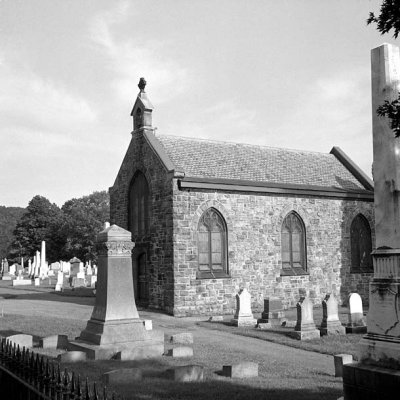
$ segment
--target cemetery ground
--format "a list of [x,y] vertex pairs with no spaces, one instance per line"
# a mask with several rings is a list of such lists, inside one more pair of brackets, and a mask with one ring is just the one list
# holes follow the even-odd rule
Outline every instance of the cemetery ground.
[[[139,309],[140,318],[153,320],[153,328],[163,330],[165,334],[166,351],[174,346],[169,341],[170,335],[182,332],[192,332],[194,340],[193,347],[194,357],[180,359],[165,355],[159,359],[142,361],[89,361],[77,363],[62,363],[60,368],[67,368],[100,383],[102,374],[108,371],[124,368],[141,368],[143,379],[109,388],[131,399],[251,399],[256,396],[268,399],[286,399],[294,396],[298,399],[336,399],[343,395],[343,379],[334,377],[333,354],[346,353],[356,356],[357,344],[363,335],[350,334],[343,336],[332,336],[310,341],[300,341],[286,336],[293,328],[274,328],[270,330],[257,330],[253,328],[239,328],[228,325],[228,315],[225,322],[208,322],[206,317],[175,318],[168,315]],[[63,333],[73,340],[84,329],[92,311],[95,299],[89,290],[72,293],[68,296],[56,293],[51,288],[13,288],[6,282],[0,282],[0,336],[12,332],[32,334],[37,345],[41,337]],[[165,373],[167,369],[185,365],[199,365],[204,367],[204,382],[181,383],[168,380]],[[257,362],[259,366],[259,377],[241,379],[222,376],[222,366],[236,364],[245,361]],[[55,358],[63,350],[49,350],[34,348],[34,350]],[[322,320],[322,309],[315,308],[314,317],[317,324]],[[288,310],[285,315],[292,321],[296,319],[295,310]],[[340,309],[340,319],[344,322],[348,321],[344,309]]]

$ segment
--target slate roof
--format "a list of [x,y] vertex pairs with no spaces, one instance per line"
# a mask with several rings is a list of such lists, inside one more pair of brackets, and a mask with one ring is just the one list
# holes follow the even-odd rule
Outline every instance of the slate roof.
[[184,172],[186,177],[244,180],[249,181],[304,185],[310,185],[333,188],[341,190],[365,190],[365,188],[347,168],[332,154],[270,147],[237,143],[216,141],[166,135],[157,135],[156,137],[177,170]]

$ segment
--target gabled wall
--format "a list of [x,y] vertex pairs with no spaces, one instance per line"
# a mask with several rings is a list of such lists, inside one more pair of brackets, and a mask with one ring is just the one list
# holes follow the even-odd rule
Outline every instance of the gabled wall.
[[150,213],[150,229],[148,234],[143,236],[132,235],[132,239],[135,243],[135,248],[133,252],[133,266],[136,258],[138,251],[147,250],[147,255],[149,299],[148,306],[152,308],[157,308],[172,313],[173,307],[173,269],[172,265],[173,257],[172,226],[172,179],[145,138],[144,132],[149,130],[143,128],[133,132],[132,139],[114,184],[110,189],[110,205],[111,223],[128,230],[128,206],[129,186],[133,176],[138,169],[144,174],[149,185],[150,197],[149,209]]

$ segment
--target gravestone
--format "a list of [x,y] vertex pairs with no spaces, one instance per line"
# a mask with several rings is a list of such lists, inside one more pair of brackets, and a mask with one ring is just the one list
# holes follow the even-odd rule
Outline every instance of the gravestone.
[[58,270],[57,277],[57,282],[55,287],[55,291],[61,291],[63,287],[64,279],[64,275],[62,271],[60,270]]
[[251,309],[251,296],[247,289],[243,288],[236,296],[236,311],[234,317],[231,321],[232,324],[236,326],[256,326],[257,320],[253,316]]
[[322,303],[323,314],[323,318],[322,320],[320,329],[321,335],[340,335],[346,333],[345,327],[343,327],[339,319],[338,310],[338,303],[336,299],[333,294],[327,294],[325,298]]
[[193,352],[193,348],[188,346],[179,346],[168,350],[168,355],[173,357],[176,358],[181,358],[192,357],[194,353]]
[[70,275],[72,276],[76,276],[79,271],[79,267],[81,262],[79,258],[73,257],[70,261],[69,259],[70,269]]
[[344,396],[345,400],[365,398],[387,399],[395,398],[400,386],[400,279],[400,147],[400,139],[395,137],[388,118],[377,116],[377,108],[386,101],[398,100],[400,85],[400,47],[388,44],[384,44],[371,51],[372,79],[373,150],[373,167],[376,249],[372,252],[374,269],[374,274],[369,287],[369,309],[367,317],[367,333],[360,342],[359,362],[343,365],[343,376]]
[[258,363],[250,362],[240,362],[242,363],[231,365],[224,365],[222,371],[222,375],[233,378],[249,378],[258,376]]
[[132,251],[134,244],[131,240],[131,233],[115,225],[109,226],[109,224],[98,234],[96,246],[98,251],[99,265],[95,305],[90,319],[86,327],[81,333],[79,338],[69,344],[69,350],[78,350],[85,351],[90,359],[110,359],[118,354],[124,360],[161,356],[164,352],[164,332],[156,330],[146,330],[136,308],[133,288],[132,261]]
[[283,307],[282,300],[279,298],[271,297],[264,299],[264,311],[262,312],[261,319],[258,320],[258,322],[263,324],[268,323],[272,326],[280,326],[282,322],[285,318],[285,312],[283,311]]
[[293,332],[291,332],[291,336],[299,340],[305,340],[320,339],[320,331],[316,327],[313,317],[313,304],[311,300],[307,297],[302,297],[297,304],[297,320],[296,325]]
[[68,336],[66,335],[53,335],[40,339],[39,342],[39,347],[45,348],[58,349],[67,349],[68,345]]
[[346,326],[346,333],[366,333],[367,329],[363,313],[362,300],[359,294],[355,293],[351,293],[349,297],[348,304],[349,302],[348,323]]

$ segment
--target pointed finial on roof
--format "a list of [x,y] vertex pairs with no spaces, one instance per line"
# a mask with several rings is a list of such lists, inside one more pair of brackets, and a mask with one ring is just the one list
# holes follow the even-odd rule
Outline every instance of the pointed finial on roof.
[[139,82],[138,86],[141,92],[145,92],[145,87],[147,82],[146,82],[145,78],[141,77]]

